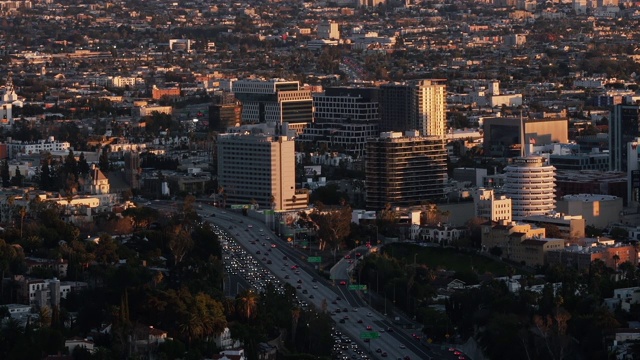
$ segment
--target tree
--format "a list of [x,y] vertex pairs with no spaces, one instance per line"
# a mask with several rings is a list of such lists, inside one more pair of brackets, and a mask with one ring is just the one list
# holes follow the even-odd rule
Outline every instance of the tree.
[[180,263],[186,254],[193,246],[193,241],[190,235],[182,225],[178,225],[173,228],[172,234],[171,232],[168,246],[172,253],[174,257],[174,264],[176,265]]
[[44,159],[42,162],[40,174],[40,189],[43,190],[47,191],[52,189],[52,184],[53,180],[50,167],[50,163],[48,159]]
[[99,157],[98,164],[99,169],[105,174],[109,172],[110,168],[110,164],[108,152],[106,147],[102,149],[102,150]]
[[242,318],[246,321],[255,318],[259,297],[252,289],[244,290],[237,298],[237,303],[236,308],[239,312]]
[[63,166],[64,173],[65,173],[67,178],[70,175],[74,176],[73,177],[73,182],[77,182],[79,175],[78,170],[77,161],[73,152],[73,150],[69,150],[69,153],[65,159]]
[[2,168],[0,171],[0,175],[2,179],[2,186],[5,187],[9,187],[10,185],[10,179],[11,177],[9,168],[8,161],[9,160],[5,159],[2,164]]
[[325,210],[321,203],[320,206],[316,206],[310,216],[314,222],[318,225],[318,237],[320,240],[320,249],[324,250],[327,246],[333,250],[334,258],[336,257],[336,254],[344,239],[350,234],[351,212],[351,207],[345,204],[341,208],[330,210]]
[[107,235],[101,235],[95,250],[95,258],[97,262],[103,265],[111,264],[115,263],[119,261],[118,246],[111,236]]
[[77,164],[78,173],[84,177],[87,176],[90,170],[90,167],[86,160],[84,153],[85,152],[81,152]]
[[12,186],[22,187],[23,185],[24,176],[21,173],[18,166],[16,166],[15,175],[15,176],[11,178],[10,182]]

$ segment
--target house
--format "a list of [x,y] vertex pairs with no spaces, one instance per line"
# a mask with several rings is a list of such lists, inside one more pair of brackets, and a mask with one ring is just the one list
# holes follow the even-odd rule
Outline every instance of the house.
[[214,337],[214,342],[217,348],[225,350],[234,348],[238,348],[240,345],[239,341],[232,338],[230,330],[227,326],[219,335]]
[[614,289],[614,294],[612,298],[605,299],[605,302],[609,308],[613,311],[617,308],[619,308],[624,311],[629,312],[632,304],[633,305],[640,303],[640,287],[631,287],[625,288]]
[[445,225],[437,224],[439,225],[420,227],[418,238],[419,241],[424,241],[436,243],[443,245],[450,245],[454,242],[462,237],[466,233],[466,229],[461,227],[452,227]]
[[231,349],[229,350],[224,350],[222,351],[218,354],[211,357],[212,360],[244,360],[248,359],[246,358],[244,353],[244,349]]
[[64,341],[65,342],[65,346],[68,350],[69,353],[72,354],[75,348],[78,347],[84,348],[91,353],[95,352],[94,347],[94,342],[90,340],[76,337]]

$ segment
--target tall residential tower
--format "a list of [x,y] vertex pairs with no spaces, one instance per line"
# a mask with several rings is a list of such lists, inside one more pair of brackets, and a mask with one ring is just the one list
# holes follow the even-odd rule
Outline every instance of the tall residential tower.
[[435,136],[444,139],[446,132],[446,89],[445,80],[439,79],[431,79],[427,80],[418,80],[400,83],[391,83],[380,86],[380,97],[381,131],[401,131],[418,130],[422,136]]
[[368,140],[365,158],[366,194],[367,209],[383,209],[388,202],[393,206],[408,206],[419,205],[424,201],[442,198],[447,180],[447,168],[446,163],[447,153],[443,141],[437,137],[428,137],[420,136],[415,130],[406,132],[404,136],[398,132],[386,132],[381,134],[379,138]]

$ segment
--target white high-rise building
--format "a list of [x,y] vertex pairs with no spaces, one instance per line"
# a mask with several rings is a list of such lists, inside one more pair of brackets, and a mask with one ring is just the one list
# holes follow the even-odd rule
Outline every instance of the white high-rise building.
[[512,200],[505,195],[495,196],[494,190],[490,189],[480,188],[474,195],[475,215],[476,217],[485,218],[496,222],[505,220],[503,221],[512,222]]
[[520,220],[527,216],[538,215],[547,215],[555,210],[555,167],[548,165],[543,157],[531,156],[515,158],[513,164],[505,167],[505,183],[503,187],[503,193],[512,200],[512,216],[514,220]]
[[296,190],[296,178],[295,169],[296,165],[294,140],[286,136],[240,133],[231,133],[218,135],[218,182],[223,191],[225,205],[247,205],[256,204],[263,208],[278,210],[286,210],[306,208],[308,203],[308,193]]

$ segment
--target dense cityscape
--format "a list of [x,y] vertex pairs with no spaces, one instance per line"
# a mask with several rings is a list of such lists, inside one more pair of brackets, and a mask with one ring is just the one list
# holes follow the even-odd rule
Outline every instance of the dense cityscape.
[[83,360],[87,359],[360,360],[640,359],[640,3],[620,0],[481,0],[465,2],[448,0],[220,1],[136,1],[0,0],[0,359]]

